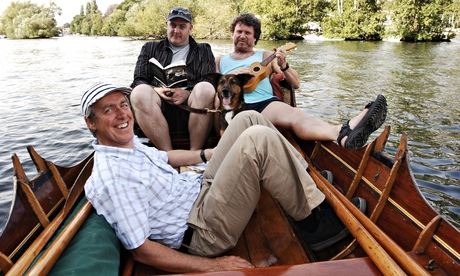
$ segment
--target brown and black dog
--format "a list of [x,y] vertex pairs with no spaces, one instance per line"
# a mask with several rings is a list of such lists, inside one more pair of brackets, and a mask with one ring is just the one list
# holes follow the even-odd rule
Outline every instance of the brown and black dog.
[[243,86],[254,76],[250,74],[229,74],[223,75],[219,73],[213,73],[207,75],[207,79],[212,83],[216,90],[217,95],[220,101],[219,110],[221,110],[221,115],[219,120],[221,133],[226,128],[233,117],[244,109],[245,104],[244,99],[244,95]]

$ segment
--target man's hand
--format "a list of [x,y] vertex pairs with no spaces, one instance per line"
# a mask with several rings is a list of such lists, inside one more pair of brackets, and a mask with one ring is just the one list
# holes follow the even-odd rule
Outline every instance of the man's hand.
[[282,47],[277,49],[275,55],[277,59],[277,63],[280,69],[284,69],[287,65],[286,57],[287,53]]
[[244,259],[234,256],[226,256],[215,258],[210,258],[191,255],[180,252],[153,241],[147,239],[141,246],[131,251],[132,252],[134,260],[154,267],[165,271],[182,273],[187,272],[204,272],[213,271],[234,270],[254,267],[253,265]]
[[160,87],[162,88],[155,88],[155,90],[160,97],[166,101],[170,103],[175,105],[179,105],[186,101],[191,93],[189,91],[181,88],[164,88]]
[[191,92],[185,89],[179,88],[174,88],[171,97],[171,102],[176,105],[179,105],[183,103],[187,100],[191,93]]
[[211,271],[218,271],[235,270],[247,268],[251,268],[255,267],[251,263],[244,259],[240,257],[234,256],[222,256],[224,257],[219,257],[214,259],[216,266],[213,270],[212,268]]

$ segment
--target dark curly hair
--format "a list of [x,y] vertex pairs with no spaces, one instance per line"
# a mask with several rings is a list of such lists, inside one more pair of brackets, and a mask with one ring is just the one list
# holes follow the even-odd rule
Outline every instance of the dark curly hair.
[[235,26],[239,23],[249,26],[251,26],[254,28],[255,44],[256,44],[260,37],[261,33],[261,23],[260,21],[254,14],[250,13],[242,13],[236,17],[231,24],[230,29],[232,33],[234,32],[235,28]]

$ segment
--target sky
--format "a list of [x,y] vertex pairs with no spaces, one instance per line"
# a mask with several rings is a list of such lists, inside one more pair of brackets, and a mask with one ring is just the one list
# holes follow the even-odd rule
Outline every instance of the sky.
[[[74,16],[80,13],[80,9],[82,5],[86,8],[86,4],[92,0],[53,0],[62,10],[61,16],[56,15],[56,19],[59,26],[63,25],[65,23],[70,23],[73,17]],[[99,10],[104,14],[109,6],[113,4],[119,4],[124,0],[96,0]],[[0,0],[0,17],[6,8],[13,2],[26,2],[26,0]],[[49,6],[50,0],[30,0],[30,2],[41,5]]]

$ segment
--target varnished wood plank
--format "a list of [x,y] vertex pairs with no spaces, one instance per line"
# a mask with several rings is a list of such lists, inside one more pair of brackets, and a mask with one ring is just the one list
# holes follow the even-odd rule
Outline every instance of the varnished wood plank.
[[364,154],[359,165],[358,169],[352,182],[346,194],[347,199],[351,199],[352,197],[355,193],[359,183],[360,182],[364,172],[367,167],[368,162],[370,155],[373,150],[375,145],[375,141],[372,142],[372,143],[367,146]]
[[391,129],[389,125],[387,125],[386,127],[385,125],[384,131],[379,135],[375,141],[375,145],[374,150],[377,152],[383,152],[384,149],[390,133],[390,129]]
[[247,245],[247,241],[245,237],[244,232],[240,237],[235,247],[228,252],[227,253],[226,255],[231,255],[238,256],[248,261],[250,261],[250,258]]
[[440,216],[438,215],[432,220],[420,234],[414,246],[412,251],[417,252],[415,253],[420,254],[424,253],[427,247],[429,242],[433,239],[434,234],[438,228],[441,222],[442,221]]
[[33,161],[35,165],[38,172],[42,172],[47,170],[46,164],[44,159],[37,153],[33,146],[28,146],[27,149],[31,158]]
[[263,195],[260,199],[259,204],[259,220],[260,228],[263,229],[263,234],[266,238],[273,254],[280,265],[308,263],[309,260],[302,246],[296,236],[281,206],[264,190]]
[[277,264],[278,261],[269,247],[268,242],[263,234],[260,224],[259,213],[258,209],[256,209],[250,220],[243,233],[247,242],[248,254],[250,258],[250,262],[257,267],[263,267],[275,264]]
[[[289,265],[272,267],[249,269],[245,269],[238,271],[208,272],[210,273],[199,273],[199,275],[217,276],[225,275],[228,276],[273,276],[277,276],[281,275],[286,276],[291,276],[306,275],[313,276],[336,275],[334,276],[342,275],[365,276],[374,275],[378,275],[380,274],[378,270],[369,258],[358,258],[343,260],[321,262],[297,265]],[[198,274],[189,273],[186,275],[198,275]]]
[[11,268],[13,264],[10,258],[9,258],[1,252],[0,253],[0,266],[1,272],[5,273],[9,271]]
[[67,197],[69,192],[65,183],[63,179],[58,170],[54,164],[54,163],[48,161],[47,164],[52,174],[53,178],[58,186],[59,189],[64,197]]
[[27,200],[31,207],[34,212],[34,213],[42,225],[44,227],[49,226],[50,222],[44,211],[41,206],[38,200],[28,184],[29,183],[24,183],[23,180],[18,179],[17,181],[19,182],[19,186],[22,190],[26,196]]
[[386,204],[392,190],[395,180],[398,175],[399,169],[402,163],[402,159],[406,156],[407,150],[407,136],[403,135],[401,137],[401,142],[398,148],[398,150],[395,156],[395,162],[393,166],[390,171],[390,175],[388,177],[383,190],[381,194],[377,204],[374,209],[370,217],[371,220],[376,222]]

